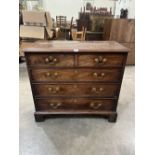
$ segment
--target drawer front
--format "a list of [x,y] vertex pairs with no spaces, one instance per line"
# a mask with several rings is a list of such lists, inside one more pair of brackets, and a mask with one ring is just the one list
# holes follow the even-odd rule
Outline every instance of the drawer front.
[[105,110],[110,111],[115,109],[115,100],[111,99],[77,99],[79,98],[71,99],[62,98],[57,99],[51,98],[53,99],[36,99],[36,106],[38,111],[44,111],[61,110]]
[[70,95],[79,96],[92,96],[109,97],[116,97],[118,93],[119,89],[119,85],[117,84],[113,85],[115,84],[60,84],[34,84],[33,87],[35,91],[35,96],[38,97],[58,96],[72,96]]
[[108,67],[112,66],[116,67],[116,66],[118,67],[123,66],[124,55],[122,54],[102,54],[98,55],[100,54],[96,54],[94,55],[78,55],[78,65],[81,67],[101,67],[108,66]]
[[59,67],[69,67],[74,66],[74,57],[73,55],[61,54],[31,54],[33,55],[29,55],[27,59],[28,60],[28,64],[30,65],[45,66],[50,66],[54,67],[52,66]]
[[56,81],[94,81],[119,82],[121,79],[121,69],[85,69],[63,69],[65,70],[61,69],[33,69],[32,71],[31,69],[31,74],[32,80],[37,82],[41,81],[45,82]]

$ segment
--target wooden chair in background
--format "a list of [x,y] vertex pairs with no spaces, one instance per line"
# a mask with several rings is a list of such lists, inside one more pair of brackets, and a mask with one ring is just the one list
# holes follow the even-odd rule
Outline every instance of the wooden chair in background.
[[56,39],[60,40],[58,39],[62,40],[66,39],[66,33],[67,21],[67,17],[65,16],[56,16]]
[[73,16],[71,19],[70,23],[67,23],[66,18],[66,16],[56,16],[56,20],[57,34],[56,36],[58,36],[55,38],[59,39],[72,40],[72,34],[73,20]]
[[56,26],[60,28],[66,27],[67,25],[67,17],[65,16],[56,16]]
[[73,40],[82,41],[86,40],[85,39],[86,33],[86,29],[87,31],[86,27],[82,27],[82,31],[76,31],[72,30],[72,36]]

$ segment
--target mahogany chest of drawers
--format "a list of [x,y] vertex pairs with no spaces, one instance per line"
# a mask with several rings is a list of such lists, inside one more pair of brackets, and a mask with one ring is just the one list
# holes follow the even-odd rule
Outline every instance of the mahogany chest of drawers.
[[34,114],[36,122],[43,121],[47,116],[58,115],[89,115],[104,116],[108,118],[109,122],[115,122],[117,117],[117,112],[116,112],[119,95],[126,62],[128,51],[129,50],[116,42],[112,41],[86,41],[82,42],[72,41],[53,41],[51,42],[46,42],[34,43],[32,47],[25,49],[25,54],[31,87],[34,101],[35,109],[36,110]]

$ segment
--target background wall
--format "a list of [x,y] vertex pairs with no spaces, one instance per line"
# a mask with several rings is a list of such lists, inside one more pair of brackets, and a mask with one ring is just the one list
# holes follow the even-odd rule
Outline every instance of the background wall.
[[[78,18],[78,13],[80,10],[80,8],[84,6],[86,2],[87,1],[93,2],[92,3],[93,5],[97,7],[107,7],[110,11],[110,7],[112,7],[113,14],[115,14],[115,17],[119,17],[120,16],[120,12],[121,8],[128,9],[128,18],[135,18],[135,0],[116,0],[118,1],[113,0],[39,0],[43,2],[42,3],[44,10],[45,10],[50,12],[52,17],[55,18],[57,14],[58,15],[63,15],[67,16],[67,20],[70,20],[73,15],[74,19],[74,20]],[[116,11],[115,9],[116,7]]]
[[[77,19],[78,17],[78,12],[81,10],[79,9],[85,5],[85,4],[84,0],[42,0],[42,4],[44,9],[45,10],[50,12],[52,17],[55,18],[57,14],[58,15],[63,15],[67,16],[67,20],[70,20],[73,15],[74,19]],[[110,11],[110,7],[112,7],[114,9],[115,4],[115,1],[109,0],[88,0],[93,3],[94,3],[94,6],[99,7],[107,7]],[[113,9],[113,13],[114,11]]]
[[121,8],[126,9],[128,9],[128,18],[135,18],[135,0],[118,0],[116,3],[116,9],[115,16],[118,17],[120,16],[120,12]]

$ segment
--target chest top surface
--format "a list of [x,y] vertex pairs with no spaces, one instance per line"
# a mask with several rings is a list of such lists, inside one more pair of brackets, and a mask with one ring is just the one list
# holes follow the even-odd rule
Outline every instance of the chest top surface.
[[23,51],[28,52],[67,52],[71,53],[86,52],[128,52],[128,48],[127,48],[120,44],[114,41],[40,41],[30,44],[29,48],[27,48]]

